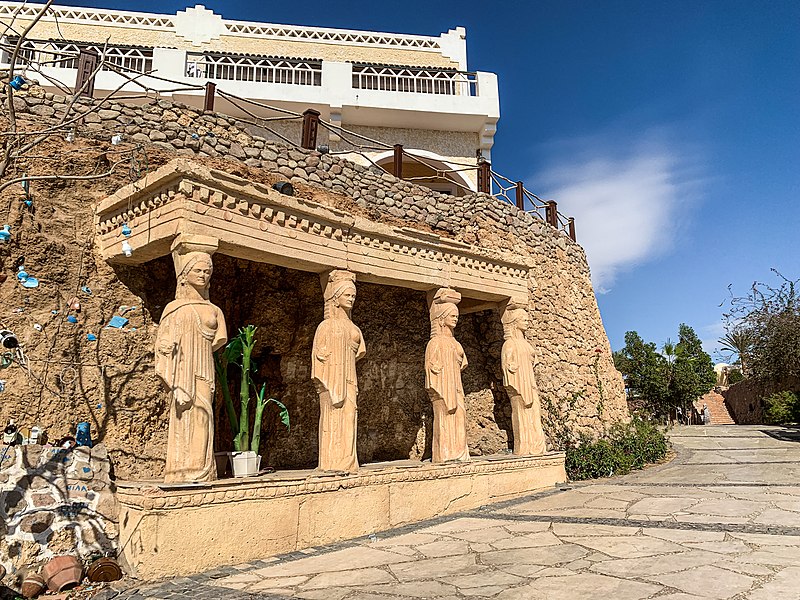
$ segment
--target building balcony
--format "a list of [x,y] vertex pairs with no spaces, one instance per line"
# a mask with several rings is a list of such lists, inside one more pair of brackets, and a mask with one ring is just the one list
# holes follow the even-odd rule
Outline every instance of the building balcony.
[[[96,76],[94,94],[101,97],[114,91],[121,96],[140,95],[145,87],[177,101],[202,108],[204,96],[203,84],[211,81],[226,95],[298,112],[311,108],[318,110],[322,118],[343,126],[351,125],[480,133],[482,137],[481,147],[489,150],[499,115],[499,100],[496,74],[430,67],[416,67],[265,56],[186,51],[180,49],[121,46],[105,47],[65,42],[27,40],[17,60],[17,70],[37,79],[45,86],[73,89],[77,80],[79,49],[90,47],[109,62]],[[247,112],[266,118],[277,113],[249,103],[244,111],[241,104],[219,95],[214,109],[240,118],[248,116]],[[4,51],[0,67],[8,67],[10,52]],[[6,48],[16,40],[6,39]]]

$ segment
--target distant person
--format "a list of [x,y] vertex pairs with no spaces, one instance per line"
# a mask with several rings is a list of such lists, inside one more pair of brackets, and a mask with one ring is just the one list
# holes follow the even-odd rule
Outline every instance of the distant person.
[[710,411],[707,405],[708,404],[703,404],[702,415],[703,424],[708,426],[711,422],[711,420]]
[[677,407],[676,412],[676,418],[678,423],[682,425],[683,424],[684,424],[683,416],[683,412],[681,407]]

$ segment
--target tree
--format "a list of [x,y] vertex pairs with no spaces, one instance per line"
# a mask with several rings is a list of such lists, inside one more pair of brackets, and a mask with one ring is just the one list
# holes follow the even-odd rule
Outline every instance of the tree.
[[738,362],[742,375],[747,375],[747,370],[749,366],[749,355],[753,342],[753,332],[739,323],[737,323],[729,326],[725,334],[718,341],[721,351],[726,352],[737,357],[735,362]]
[[650,342],[646,343],[636,331],[630,331],[625,334],[625,347],[613,355],[615,366],[624,376],[630,397],[641,400],[656,415],[662,415],[668,412],[667,395],[668,383],[664,357],[658,353],[655,343]]
[[624,374],[630,396],[641,401],[655,417],[666,417],[676,406],[686,410],[693,401],[714,387],[716,380],[711,357],[703,351],[701,342],[691,327],[680,324],[678,342],[674,344],[669,340],[662,345],[662,353],[657,352],[656,343],[646,342],[634,330],[625,334],[625,347],[620,351],[614,353],[615,366]]
[[679,324],[679,340],[675,347],[675,359],[671,366],[670,389],[670,397],[673,406],[678,406],[686,408],[696,399],[712,389],[716,383],[716,375],[711,357],[702,348],[702,344],[692,328],[685,324]]
[[763,283],[755,282],[746,296],[738,297],[731,295],[729,312],[724,315],[731,325],[731,330],[744,331],[749,338],[745,353],[749,362],[746,375],[759,379],[770,387],[790,385],[792,381],[800,381],[800,294],[798,290],[800,280],[790,280],[773,269],[781,284],[776,287]]

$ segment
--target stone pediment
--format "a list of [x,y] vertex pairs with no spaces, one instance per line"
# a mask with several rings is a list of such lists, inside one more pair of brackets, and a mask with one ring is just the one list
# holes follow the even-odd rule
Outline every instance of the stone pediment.
[[[450,287],[464,294],[467,310],[528,293],[529,266],[510,257],[429,232],[384,224],[303,198],[283,195],[266,185],[203,166],[186,159],[176,159],[140,180],[124,187],[98,204],[95,216],[97,240],[104,258],[112,263],[141,264],[169,253],[172,241],[180,234],[209,236],[219,240],[219,252],[234,257],[306,271],[321,273],[333,269],[346,269],[356,273],[360,281],[427,290],[439,287]],[[134,250],[129,257],[124,254],[122,244],[126,239]],[[122,231],[124,223],[132,229],[127,239]]]

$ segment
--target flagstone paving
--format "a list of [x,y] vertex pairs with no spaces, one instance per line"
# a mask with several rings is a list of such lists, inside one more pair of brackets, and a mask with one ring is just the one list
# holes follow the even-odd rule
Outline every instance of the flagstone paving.
[[795,429],[761,426],[696,426],[676,428],[670,435],[678,456],[670,463],[623,477],[575,484],[501,504],[328,547],[216,570],[211,572],[129,590],[116,596],[121,600],[205,598],[212,599],[405,600],[409,598],[523,600],[576,600],[600,598],[612,600],[694,600],[701,598],[744,600],[800,600],[800,437]]

